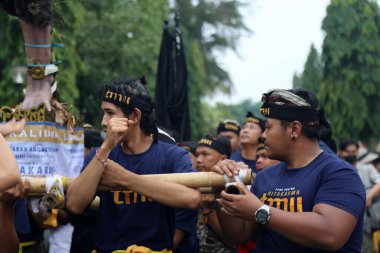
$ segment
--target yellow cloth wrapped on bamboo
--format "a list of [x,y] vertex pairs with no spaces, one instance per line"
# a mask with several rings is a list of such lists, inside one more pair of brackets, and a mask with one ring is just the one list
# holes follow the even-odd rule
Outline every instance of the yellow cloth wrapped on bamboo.
[[[135,245],[131,245],[125,250],[118,250],[111,252],[114,253],[172,253],[172,251],[170,250],[164,249],[160,251],[156,251],[152,250],[149,248],[142,246]],[[98,251],[94,250],[90,253],[98,253],[96,252]]]
[[44,225],[47,225],[51,227],[56,227],[58,226],[58,222],[57,218],[58,214],[58,209],[52,209],[51,211],[51,215],[44,221],[43,222]]

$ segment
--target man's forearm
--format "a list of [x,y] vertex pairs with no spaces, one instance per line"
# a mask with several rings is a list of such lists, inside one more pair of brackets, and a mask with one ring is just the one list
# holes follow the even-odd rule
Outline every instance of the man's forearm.
[[21,182],[18,166],[17,162],[13,154],[11,149],[10,149],[3,136],[0,133],[0,149],[2,153],[0,157],[0,191],[3,191],[15,186],[17,184]]
[[377,185],[374,185],[372,189],[367,193],[367,195],[371,200],[375,197],[380,195],[380,184],[375,184]]
[[308,247],[332,251],[338,250],[346,243],[356,224],[357,220],[353,215],[341,209],[325,204],[318,204],[316,209],[311,212],[302,212],[298,213],[288,212],[275,208],[271,208],[271,217],[269,221],[265,226],[274,231],[282,235],[295,243]]
[[133,191],[143,195],[156,201],[162,204],[177,208],[183,208],[196,209],[199,207],[200,199],[201,199],[200,194],[197,190],[175,183],[169,182],[159,181],[129,172],[126,172],[125,177],[125,187]]
[[[100,160],[95,156],[92,160],[84,170],[74,181],[69,187],[67,194],[67,209],[74,214],[78,214],[82,213],[93,200],[97,190],[100,179],[104,170],[104,166]],[[108,157],[110,151],[102,151],[105,152],[98,155],[105,159],[104,157]]]
[[216,207],[216,211],[219,223],[224,236],[230,241],[237,243],[244,243],[250,240],[254,234],[258,231],[259,227],[255,221],[251,222],[245,221],[239,218],[234,217],[227,214],[221,210],[221,205],[217,204]]

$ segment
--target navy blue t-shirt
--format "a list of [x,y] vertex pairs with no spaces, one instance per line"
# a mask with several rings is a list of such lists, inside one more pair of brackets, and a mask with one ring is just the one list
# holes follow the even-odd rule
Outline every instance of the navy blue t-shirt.
[[73,215],[71,222],[74,228],[72,235],[71,247],[70,248],[70,253],[80,253],[91,252],[94,248],[96,240],[96,231],[98,216],[98,210],[88,210],[83,213],[79,215]]
[[248,165],[249,168],[252,169],[253,174],[258,172],[256,168],[256,160],[249,160],[242,157],[241,152],[242,151],[238,150],[237,151],[231,154],[230,159],[235,161],[238,162],[243,162]]
[[28,214],[26,199],[22,199],[17,201],[16,200],[14,207],[14,225],[17,233],[20,234],[25,234],[30,233],[30,228]]
[[[17,235],[20,242],[27,242],[34,241],[39,242],[43,241],[43,229],[42,229],[38,226],[36,222],[33,218],[31,212],[33,211],[27,211],[26,218],[27,221],[28,219],[28,223],[29,231],[24,233],[16,230],[17,231]],[[15,218],[17,218],[16,215]]]
[[324,141],[320,140],[319,141],[319,145],[322,150],[326,153],[329,154],[334,155],[336,156],[337,154],[332,150],[331,149]]
[[[320,155],[305,167],[298,169],[289,169],[282,163],[270,167],[258,173],[251,191],[264,203],[276,208],[290,212],[310,212],[316,204],[323,203],[339,208],[348,212],[357,218],[357,224],[347,242],[339,252],[360,252],[361,248],[363,232],[363,218],[365,207],[365,191],[359,176],[353,167],[336,156],[328,154],[323,151]],[[261,253],[266,252],[274,253],[279,252],[283,253],[314,252],[326,252],[326,251],[309,248],[294,243],[263,225],[257,242],[257,246],[254,252]]]
[[[153,250],[172,249],[172,242],[174,234],[175,224],[175,217],[174,208],[163,205],[139,194],[129,191],[111,191],[98,193],[100,200],[98,219],[96,249],[99,253],[110,252],[120,249],[125,249],[129,246],[134,244],[147,247]],[[193,172],[191,160],[185,150],[170,144],[158,141],[155,145],[154,142],[146,152],[140,154],[130,155],[123,152],[120,144],[110,152],[109,158],[130,171],[137,174],[155,174],[172,173]],[[95,154],[95,149],[85,159],[84,167],[86,167]]]
[[197,227],[198,215],[199,210],[197,208],[196,210],[177,208],[179,209],[175,209],[175,228],[184,231],[184,236],[182,240],[175,250],[176,253],[198,252],[198,240],[196,231]]

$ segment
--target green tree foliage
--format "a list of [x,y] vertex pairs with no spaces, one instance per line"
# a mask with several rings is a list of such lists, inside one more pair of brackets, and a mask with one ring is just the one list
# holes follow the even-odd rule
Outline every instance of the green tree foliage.
[[[72,34],[81,29],[75,29],[71,31],[72,27],[83,27],[84,21],[82,18],[81,13],[85,12],[81,5],[75,2],[54,2],[53,28],[55,26],[52,38],[53,42],[61,42],[65,44],[65,49],[53,48],[56,59],[63,60],[63,64],[59,65],[61,72],[57,77],[58,83],[58,92],[60,95],[60,99],[69,105],[73,105],[75,101],[80,96],[76,84],[76,75],[81,69],[81,61],[75,53],[76,41],[76,36]],[[17,104],[19,98],[24,96],[17,88],[12,79],[10,73],[13,66],[26,64],[24,44],[21,27],[18,18],[9,15],[0,8],[0,41],[2,48],[0,51],[0,93],[1,105],[7,105],[9,106]]]
[[300,74],[294,73],[292,81],[293,87],[294,88],[301,88],[302,86],[302,74]]
[[78,1],[56,1],[53,6],[54,12],[52,42],[60,42],[64,44],[65,48],[53,48],[53,53],[55,60],[62,60],[62,64],[59,66],[61,70],[57,77],[59,99],[64,102],[73,113],[78,116],[79,114],[78,108],[74,106],[76,101],[78,101],[80,97],[80,86],[77,85],[77,76],[85,71],[85,63],[77,53],[77,48],[79,47],[80,43],[78,36],[82,30],[86,29],[86,21],[83,14],[87,11],[85,9]]
[[219,0],[215,1],[205,0],[196,1],[180,0],[176,0],[176,7],[180,14],[183,37],[186,50],[186,56],[188,64],[189,82],[188,80],[190,109],[192,133],[195,139],[202,136],[210,130],[208,124],[210,117],[210,111],[203,109],[210,107],[201,100],[207,95],[211,95],[217,90],[227,93],[231,92],[232,84],[231,80],[226,70],[221,67],[217,60],[216,53],[221,52],[228,48],[235,49],[238,40],[242,34],[249,31],[244,23],[239,9],[245,4],[241,1]]
[[377,2],[370,0],[332,0],[327,9],[327,15],[323,21],[322,27],[326,34],[323,45],[322,59],[324,63],[324,72],[323,81],[318,95],[325,108],[327,115],[333,126],[335,136],[341,139],[350,137],[368,140],[372,137],[379,137],[380,113],[380,40],[380,12]]
[[[126,75],[136,78],[145,75],[148,82],[147,88],[153,96],[155,87],[157,63],[164,20],[170,19],[174,10],[170,10],[169,0],[124,0],[102,1],[95,0],[79,1],[59,1],[54,1],[53,34],[53,41],[65,43],[65,49],[54,49],[54,55],[63,62],[60,66],[60,72],[57,77],[60,100],[79,109],[77,115],[83,115],[82,120],[100,127],[102,113],[99,108],[98,91],[101,84],[121,75]],[[175,10],[179,10],[184,44],[186,52],[188,68],[188,78],[190,111],[193,136],[199,137],[204,134],[207,129],[205,122],[208,116],[204,108],[203,98],[217,90],[228,92],[232,86],[229,75],[216,60],[216,52],[236,47],[236,42],[242,33],[248,31],[243,21],[240,13],[241,1],[220,0],[216,1],[206,0],[197,1],[177,0],[175,6]],[[0,53],[0,96],[3,105],[14,105],[17,101],[17,87],[12,84],[10,73],[11,66],[25,63],[25,56],[21,29],[17,18],[7,15],[0,9],[0,42],[2,46]]]
[[[57,77],[60,100],[69,105],[74,105],[81,111],[77,113],[85,116],[83,120],[99,126],[101,119],[98,96],[98,91],[101,84],[117,76],[126,75],[137,78],[145,74],[149,83],[147,88],[153,91],[155,84],[155,74],[163,24],[164,20],[168,17],[169,7],[167,0],[126,1],[122,0],[106,1],[89,0],[84,2],[72,1],[54,1],[53,29],[53,42],[61,42],[65,44],[65,49],[54,48],[55,59],[61,59],[60,72]],[[25,56],[21,28],[17,18],[6,14],[0,9],[0,30],[0,39],[2,47],[0,51],[0,83],[1,89],[0,96],[3,105],[14,105],[17,101],[16,86],[12,84],[10,73],[11,66],[25,64]]]
[[316,93],[318,92],[320,85],[322,81],[323,73],[323,65],[320,56],[315,48],[313,44],[312,44],[306,61],[302,75],[299,76],[295,74],[293,78],[293,88],[304,88],[312,91]]
[[243,123],[245,121],[247,112],[249,111],[253,113],[256,116],[260,118],[265,118],[261,115],[260,110],[262,103],[260,102],[255,102],[250,99],[246,99],[235,105],[231,105],[230,110],[232,115],[235,115],[236,119],[241,123]]
[[205,92],[205,83],[207,76],[204,65],[206,64],[202,60],[202,54],[199,43],[194,40],[189,40],[187,33],[185,29],[183,29],[183,36],[185,51],[187,61],[188,73],[188,95],[189,103],[190,119],[193,139],[198,139],[207,132],[206,126],[208,125],[203,122],[208,118],[208,114],[203,109],[204,105],[201,99]]
[[17,101],[21,96],[20,92],[16,86],[13,82],[11,75],[11,70],[13,66],[25,64],[25,55],[24,51],[21,27],[17,18],[6,14],[1,8],[0,11],[0,43],[1,47],[0,54],[0,98],[1,102],[0,106],[9,105],[7,106],[15,105]]
[[80,98],[77,103],[78,108],[81,108],[83,115],[85,115],[85,121],[95,124],[99,124],[101,120],[102,115],[99,110],[98,90],[101,84],[114,78],[121,75],[127,75],[136,79],[145,74],[148,83],[148,87],[152,94],[155,84],[155,76],[163,23],[169,13],[168,4],[166,0],[132,1],[117,0],[111,1],[103,1],[91,0],[83,2],[83,6],[87,10],[83,15],[86,22],[85,28],[77,35],[80,42],[76,48],[76,52],[86,65],[85,71],[77,75],[77,84],[80,91]]
[[218,89],[226,92],[230,92],[232,87],[232,83],[227,71],[222,68],[216,59],[215,50],[224,50],[228,48],[235,49],[239,37],[245,32],[250,32],[244,23],[239,8],[245,5],[241,1],[219,0],[215,1],[205,0],[194,1],[182,0],[176,0],[183,26],[189,34],[189,38],[198,42],[202,53],[202,59],[204,63],[206,74],[207,92],[211,93]]
[[[236,120],[242,124],[244,123],[248,110],[258,117],[263,118],[260,112],[261,103],[254,102],[250,99],[246,99],[236,104],[232,104],[218,103],[212,106],[206,103],[202,103],[202,111],[204,111],[207,116],[203,122],[206,128],[204,128],[202,135],[207,134],[216,134],[216,130],[218,125],[221,120],[226,119],[232,119]],[[200,138],[202,136],[198,136],[194,139]]]

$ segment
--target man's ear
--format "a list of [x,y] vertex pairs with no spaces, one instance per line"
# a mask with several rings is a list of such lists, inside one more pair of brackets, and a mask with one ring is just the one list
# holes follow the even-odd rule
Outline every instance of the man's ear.
[[221,159],[219,160],[224,160],[228,159],[227,155],[221,155]]
[[141,111],[137,108],[134,108],[133,112],[131,114],[129,119],[133,121],[134,124],[136,124],[140,122],[141,120],[142,115]]
[[295,139],[299,137],[301,135],[302,129],[302,123],[298,121],[294,121],[290,123],[291,137],[291,139]]

